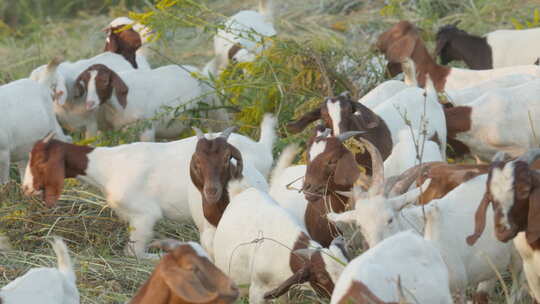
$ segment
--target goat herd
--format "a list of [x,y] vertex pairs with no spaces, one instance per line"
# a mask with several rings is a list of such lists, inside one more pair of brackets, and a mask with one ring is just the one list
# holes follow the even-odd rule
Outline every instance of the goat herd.
[[[515,279],[506,300],[514,302],[524,297],[527,284],[532,297],[540,302],[540,173],[533,168],[540,155],[536,133],[540,128],[540,69],[536,64],[540,29],[491,32],[484,37],[472,36],[454,26],[443,26],[437,34],[436,52],[445,63],[458,58],[475,70],[439,66],[429,53],[414,24],[402,20],[379,36],[375,47],[387,58],[389,71],[404,74],[404,81],[388,80],[355,102],[347,93],[325,99],[319,106],[286,126],[291,133],[298,133],[315,121],[320,121],[306,147],[307,165],[292,165],[298,147],[287,146],[272,169],[277,119],[268,113],[263,119],[258,143],[228,128],[221,133],[205,134],[195,127],[196,136],[166,143],[152,143],[157,138],[173,138],[188,126],[166,115],[152,121],[139,135],[142,142],[110,147],[75,146],[61,128],[72,130],[84,128],[87,137],[109,129],[120,130],[131,123],[152,118],[162,106],[186,105],[194,99],[215,103],[214,90],[192,74],[216,75],[231,62],[253,60],[262,50],[263,37],[275,35],[270,4],[263,0],[258,11],[242,11],[227,20],[228,31],[220,30],[214,39],[216,57],[200,72],[197,67],[172,65],[151,69],[145,57],[149,29],[125,17],[117,18],[108,26],[105,53],[75,62],[61,62],[57,59],[34,70],[29,77],[0,86],[0,110],[6,114],[0,121],[0,185],[9,181],[10,162],[19,162],[24,194],[41,196],[47,207],[54,207],[61,196],[65,178],[77,178],[99,189],[118,216],[129,223],[131,229],[125,254],[144,258],[160,258],[147,252],[155,223],[164,217],[179,221],[194,221],[200,233],[200,243],[158,239],[149,245],[167,251],[130,303],[230,303],[247,293],[250,303],[260,303],[285,296],[292,286],[302,284],[334,303],[465,303],[467,287],[478,287],[472,296],[474,303],[487,303],[500,274],[510,271]],[[0,303],[80,303],[76,277],[65,243],[56,238],[52,245],[58,257],[58,268],[35,268],[0,290]],[[352,227],[360,232],[369,249],[355,258],[349,253],[351,244],[340,235]],[[479,160],[491,160],[491,164],[446,164],[446,145],[457,155],[471,154]],[[229,121],[228,112],[216,111],[208,115],[220,121]],[[249,29],[261,35],[249,40],[239,33]]]

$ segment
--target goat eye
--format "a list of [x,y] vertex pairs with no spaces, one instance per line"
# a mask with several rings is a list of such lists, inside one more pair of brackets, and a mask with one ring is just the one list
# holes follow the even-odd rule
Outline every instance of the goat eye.
[[387,224],[392,224],[393,222],[393,218],[389,218],[391,219],[388,219]]

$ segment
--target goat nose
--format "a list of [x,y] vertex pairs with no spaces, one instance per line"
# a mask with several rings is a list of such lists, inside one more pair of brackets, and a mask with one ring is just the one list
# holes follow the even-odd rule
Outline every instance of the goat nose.
[[92,101],[87,101],[86,104],[86,109],[89,111],[94,109],[95,107],[96,109],[97,103],[98,102]]

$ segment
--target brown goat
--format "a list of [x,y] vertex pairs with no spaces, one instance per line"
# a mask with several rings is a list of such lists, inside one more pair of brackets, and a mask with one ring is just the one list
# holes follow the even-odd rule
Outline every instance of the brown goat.
[[327,219],[326,214],[330,212],[340,213],[345,211],[350,207],[348,198],[335,191],[350,191],[354,183],[360,175],[354,156],[342,143],[359,132],[355,131],[343,133],[336,137],[326,137],[330,130],[318,137],[314,138],[308,150],[308,159],[303,187],[303,191],[308,202],[304,218],[307,230],[312,238],[324,247],[328,247],[331,243],[335,236],[340,234],[339,230]]
[[199,244],[191,242],[185,243],[174,240],[163,240],[152,243],[151,247],[156,247],[168,252],[161,260],[150,277],[139,289],[129,304],[203,304],[218,303],[223,304],[232,303],[237,299],[239,292],[233,281],[212,263]]
[[440,27],[436,35],[436,45],[435,56],[439,56],[443,65],[447,64],[454,60],[463,60],[469,68],[474,70],[493,69],[493,64],[492,51],[486,37],[475,36],[457,28],[456,25],[446,25],[441,27]]
[[109,27],[104,30],[107,34],[107,38],[106,43],[104,50],[122,55],[134,68],[138,68],[136,60],[136,51],[141,47],[142,43],[141,39],[140,34],[133,29],[132,28],[124,29],[125,25],[121,25],[116,27]]
[[[203,213],[207,221],[216,228],[229,202],[229,197],[227,187],[229,180],[238,179],[242,178],[243,162],[241,152],[226,141],[235,128],[231,127],[223,131],[220,136],[214,139],[207,139],[199,129],[195,128],[198,139],[195,152],[192,157],[190,164],[190,176],[193,183],[200,192],[202,197],[202,203]],[[230,163],[231,158],[236,160],[236,165]]]
[[450,72],[450,68],[438,65],[433,59],[419,36],[417,28],[408,21],[401,21],[379,36],[376,45],[377,49],[385,54],[389,62],[396,63],[404,62],[406,58],[410,57],[414,61],[417,74],[417,82],[420,87],[425,87],[428,75],[433,82],[437,91],[444,91],[447,76]]
[[[333,134],[336,136],[342,133],[352,131],[365,131],[365,133],[359,134],[354,138],[365,138],[376,146],[385,160],[390,154],[393,146],[392,137],[390,131],[384,120],[368,108],[362,104],[354,101],[347,95],[343,94],[334,98],[327,98],[318,108],[307,113],[298,120],[287,125],[288,130],[292,133],[297,133],[303,130],[309,124],[319,119],[324,123],[325,127],[333,129]],[[368,175],[371,175],[371,156],[367,152],[355,154],[356,160],[358,164],[365,168]],[[339,110],[339,120],[331,118],[335,116],[337,110]]]

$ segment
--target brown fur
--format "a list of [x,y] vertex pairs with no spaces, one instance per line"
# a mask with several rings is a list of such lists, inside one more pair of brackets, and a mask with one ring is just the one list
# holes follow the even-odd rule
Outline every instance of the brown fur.
[[[338,97],[324,100],[318,108],[307,113],[298,120],[287,125],[288,130],[292,133],[297,133],[303,130],[309,124],[321,118],[326,128],[332,128],[332,121],[328,113],[327,102],[329,100],[340,103],[341,113],[341,122],[339,125],[341,134],[348,131],[367,131],[367,133],[355,136],[355,138],[363,138],[371,142],[380,152],[384,161],[390,154],[393,146],[391,133],[385,122],[375,113],[360,103],[356,102],[345,96],[338,96]],[[371,175],[371,156],[367,152],[355,154],[356,162],[366,169],[366,174]],[[357,115],[353,114],[356,112],[360,113]]]
[[[230,180],[242,178],[243,161],[240,153],[235,147],[230,145],[222,136],[211,140],[205,138],[198,141],[195,152],[192,157],[190,164],[190,175],[193,183],[201,193],[204,217],[216,228],[229,202],[229,196],[227,186]],[[229,164],[232,158],[236,159],[237,165]]]
[[54,207],[62,192],[63,188],[63,182],[65,178],[73,178],[82,175],[86,175],[85,171],[88,165],[88,154],[93,151],[94,147],[83,146],[79,146],[52,139],[46,143],[41,140],[36,142],[31,152],[30,169],[33,176],[34,189],[39,190],[43,190],[43,199],[48,207]]
[[378,297],[363,283],[359,281],[353,280],[347,292],[337,303],[340,304],[399,304],[396,302],[384,302]]
[[471,127],[471,118],[472,108],[468,106],[459,106],[455,107],[444,109],[445,118],[447,127],[447,132],[449,138],[455,138],[458,133],[470,131]]
[[233,58],[239,50],[240,50],[244,47],[241,44],[237,43],[236,43],[229,49],[228,54],[228,59],[230,60],[234,59]]
[[129,304],[163,304],[220,303],[225,304],[234,302],[238,296],[238,291],[233,281],[229,278],[206,258],[199,256],[190,245],[185,244],[179,246],[172,250],[163,257],[147,281],[141,286]]
[[417,29],[414,25],[407,21],[401,21],[379,36],[376,46],[379,50],[385,54],[389,62],[394,63],[402,63],[406,58],[410,58],[414,61],[417,73],[417,82],[420,87],[425,87],[428,74],[433,82],[436,90],[440,92],[444,91],[447,76],[450,72],[450,68],[438,65],[432,58],[420,37]]
[[87,90],[90,77],[90,71],[97,71],[96,82],[97,92],[99,99],[99,103],[103,104],[111,98],[113,89],[120,105],[125,109],[127,105],[127,96],[129,89],[122,79],[113,71],[103,64],[94,64],[81,73],[76,80],[75,85],[78,92],[75,97],[81,97]]
[[489,169],[488,165],[457,164],[453,165],[442,162],[436,162],[428,164],[424,164],[425,168],[420,176],[416,180],[417,186],[421,186],[426,179],[431,179],[431,182],[429,186],[420,196],[418,202],[420,204],[428,204],[431,200],[444,197],[449,192],[461,184],[479,175],[487,173]]
[[289,264],[293,275],[275,289],[266,293],[264,296],[265,299],[274,299],[284,294],[294,285],[309,282],[312,287],[319,295],[319,296],[328,297],[332,294],[334,287],[334,283],[325,268],[326,267],[320,251],[315,251],[309,258],[296,252],[296,250],[303,250],[309,248],[310,238],[305,233],[301,233],[294,244],[291,252]]
[[336,137],[330,137],[326,138],[316,138],[314,142],[326,141],[326,149],[314,159],[308,161],[303,187],[304,194],[308,203],[304,217],[307,229],[312,238],[324,247],[329,246],[332,240],[340,233],[336,226],[326,218],[326,214],[331,210],[334,212],[340,213],[349,209],[348,203],[349,199],[334,192],[337,191],[350,191],[359,176],[359,173],[354,156]]
[[473,294],[472,299],[473,300],[473,304],[488,304],[489,302],[489,296],[487,292],[477,292]]
[[122,25],[108,29],[108,36],[109,40],[106,44],[104,50],[122,55],[134,68],[138,68],[136,60],[136,51],[141,47],[142,43],[139,33],[131,28],[125,30],[119,31],[126,25]]

